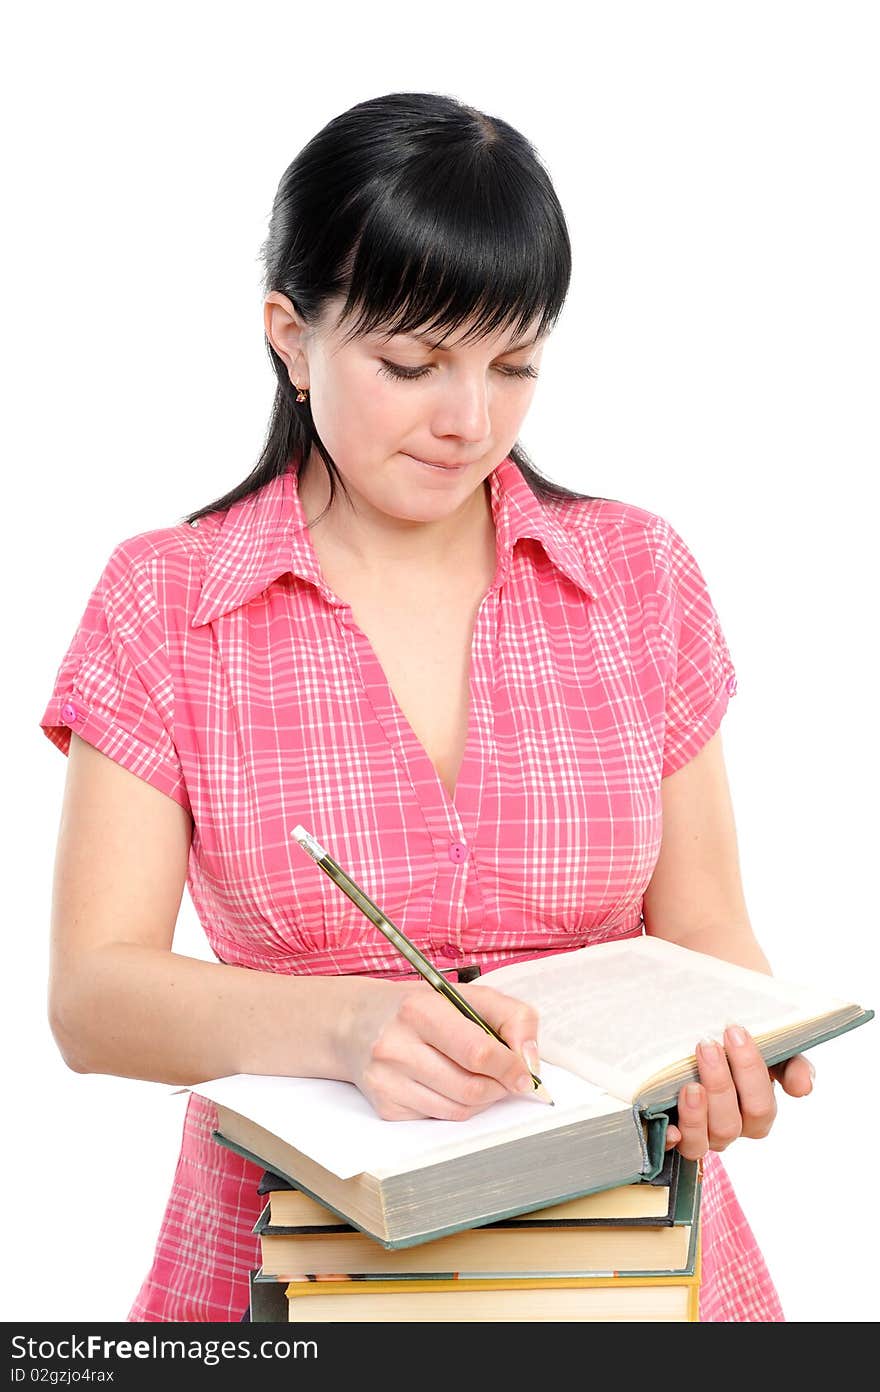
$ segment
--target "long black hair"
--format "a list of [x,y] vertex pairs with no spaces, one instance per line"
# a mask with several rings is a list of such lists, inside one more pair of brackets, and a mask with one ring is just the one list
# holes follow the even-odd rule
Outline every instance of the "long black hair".
[[[331,120],[302,149],[283,174],[274,199],[267,236],[261,248],[264,296],[275,290],[287,296],[306,325],[317,322],[330,298],[346,295],[338,323],[351,319],[350,337],[375,331],[402,333],[429,327],[451,331],[474,319],[468,338],[512,328],[518,338],[540,314],[539,335],[553,327],[561,311],[571,278],[571,247],[564,216],[547,172],[532,145],[511,125],[444,94],[402,91],[363,101]],[[331,505],[337,485],[347,489],[313,424],[309,401],[298,405],[285,363],[265,339],[278,384],[263,450],[252,473],[228,493],[182,520],[192,522],[208,513],[225,510],[317,451],[328,469]],[[509,456],[541,500],[589,498],[541,476],[517,441]]]

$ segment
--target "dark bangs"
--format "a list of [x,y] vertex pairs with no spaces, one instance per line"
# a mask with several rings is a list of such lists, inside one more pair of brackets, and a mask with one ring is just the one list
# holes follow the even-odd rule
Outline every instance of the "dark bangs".
[[536,320],[538,337],[553,328],[564,304],[571,275],[571,251],[566,225],[550,183],[524,138],[505,123],[464,109],[457,122],[440,121],[406,139],[389,131],[398,148],[395,168],[377,196],[375,188],[365,189],[350,212],[361,230],[342,270],[349,287],[339,322],[351,321],[345,338],[378,331],[388,335],[424,331],[435,337],[453,335],[466,324],[471,325],[462,344],[509,328],[519,340]]

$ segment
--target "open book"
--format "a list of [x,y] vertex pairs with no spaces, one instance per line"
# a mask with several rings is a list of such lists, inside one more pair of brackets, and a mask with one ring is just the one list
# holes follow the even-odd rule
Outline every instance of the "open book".
[[201,1083],[189,1089],[217,1104],[217,1140],[262,1166],[270,1168],[388,1248],[409,1246],[656,1174],[663,1164],[667,1123],[682,1084],[698,1078],[695,1049],[701,1037],[721,1038],[727,1024],[740,1023],[750,1032],[770,1065],[869,1021],[875,1012],[814,988],[787,982],[652,937],[640,936],[486,971],[479,982],[536,1005],[539,1013],[540,1075],[554,1101],[553,1107],[514,1094],[467,1121],[384,1121],[354,1084],[332,1080],[242,1075]]

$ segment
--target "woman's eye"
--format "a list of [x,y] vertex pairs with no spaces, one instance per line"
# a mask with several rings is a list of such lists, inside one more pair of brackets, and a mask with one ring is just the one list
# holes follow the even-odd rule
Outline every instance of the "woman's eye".
[[531,365],[525,365],[523,366],[513,366],[500,369],[506,374],[514,377],[534,379],[538,378],[538,371]]
[[429,366],[418,368],[404,368],[381,359],[383,365],[380,370],[382,374],[398,380],[415,380],[428,374],[430,370]]
[[[431,371],[431,367],[427,365],[419,368],[405,368],[381,359],[382,365],[380,373],[396,380],[416,380],[424,377]],[[534,367],[530,365],[523,366],[506,366],[499,369],[503,375],[522,379],[526,378],[531,379],[538,377],[538,373]]]

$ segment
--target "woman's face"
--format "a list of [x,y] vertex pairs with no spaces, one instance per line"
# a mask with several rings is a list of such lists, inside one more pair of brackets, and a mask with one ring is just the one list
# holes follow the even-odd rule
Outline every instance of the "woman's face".
[[536,375],[548,334],[535,343],[536,322],[518,340],[509,330],[461,346],[468,325],[447,336],[442,349],[431,346],[441,335],[383,337],[379,332],[343,342],[344,331],[333,328],[344,299],[331,302],[320,324],[304,331],[290,300],[273,291],[265,305],[266,333],[286,361],[292,383],[309,388],[312,417],[318,433],[355,500],[388,516],[410,521],[434,521],[451,514],[471,496],[514,445],[534,394]]

